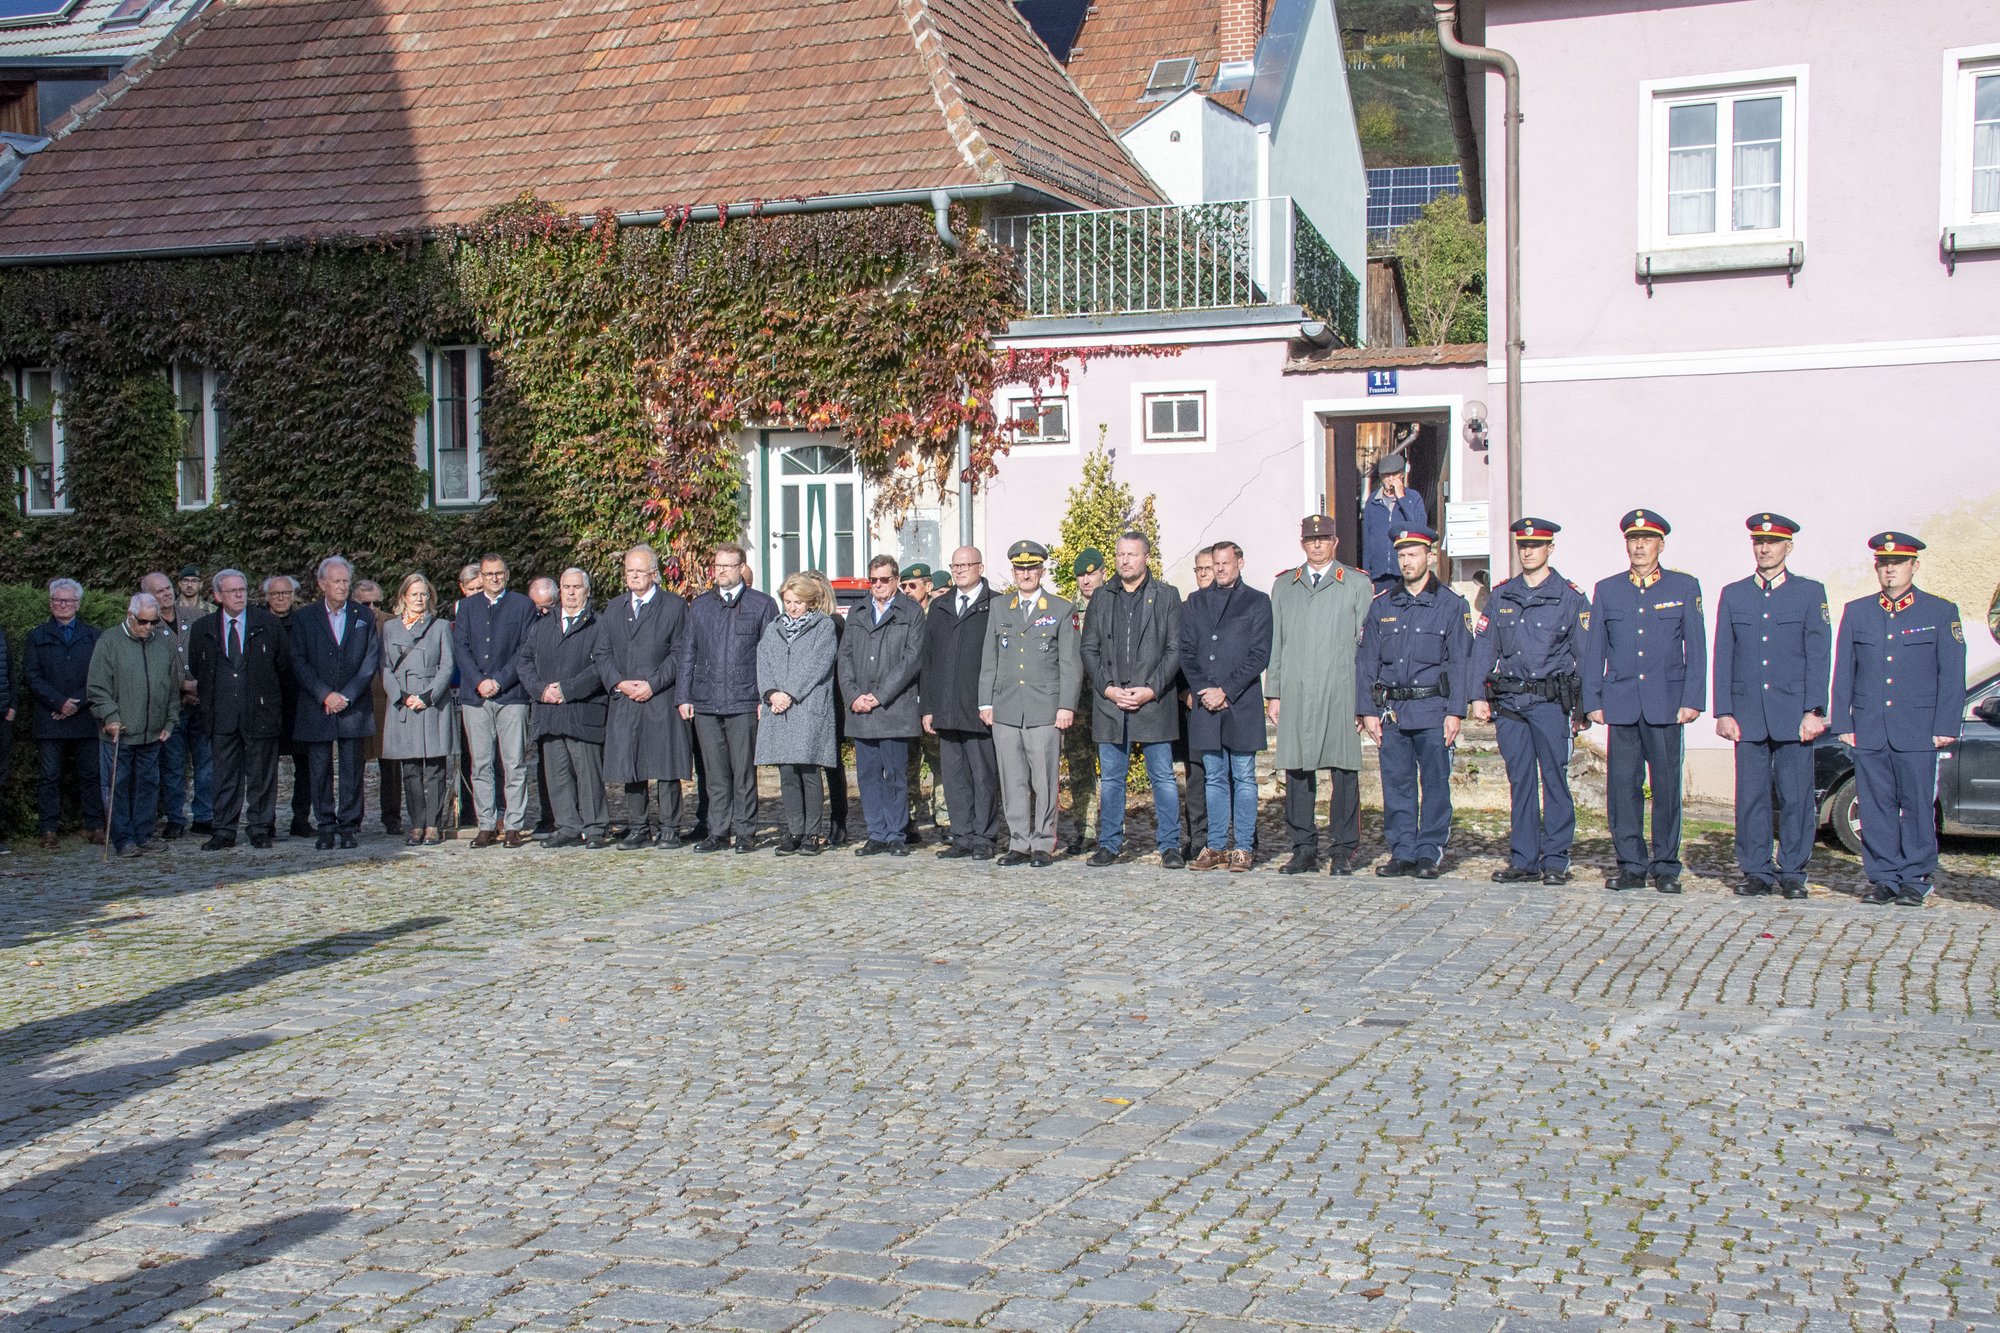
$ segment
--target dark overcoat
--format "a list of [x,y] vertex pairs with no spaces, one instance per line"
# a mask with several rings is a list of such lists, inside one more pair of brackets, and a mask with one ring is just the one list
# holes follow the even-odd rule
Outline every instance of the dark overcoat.
[[[36,740],[90,739],[96,735],[96,723],[87,702],[86,686],[90,662],[100,631],[79,619],[74,621],[69,644],[63,644],[61,626],[52,618],[28,632],[24,646],[23,681],[28,701],[17,701],[16,707],[31,707],[30,734]],[[69,698],[77,700],[78,710],[66,719],[53,716]]]
[[[659,587],[635,619],[630,591],[613,598],[600,616],[595,656],[607,696],[604,769],[606,783],[633,783],[651,780],[687,780],[693,776],[690,726],[678,713],[676,650],[685,627],[687,603],[680,596]],[[615,689],[618,681],[645,680],[654,693],[644,702],[633,702]]]
[[723,716],[756,712],[760,702],[757,681],[759,647],[765,627],[779,615],[775,599],[753,588],[743,587],[731,605],[714,589],[695,597],[688,605],[687,624],[677,649],[679,701],[692,705],[698,713]]
[[[376,733],[372,696],[373,678],[380,666],[379,640],[373,611],[351,601],[341,608],[345,621],[341,639],[336,643],[324,602],[314,602],[296,610],[291,617],[290,657],[299,692],[292,738],[307,745],[347,738],[372,738]],[[322,703],[326,695],[337,692],[350,701],[346,709],[338,714],[325,714]]]
[[[563,629],[564,613],[559,609],[539,618],[530,627],[516,663],[516,675],[532,702],[531,727],[535,738],[563,737],[601,744],[604,739],[608,706],[607,691],[596,658],[602,624],[591,611],[584,610],[566,635]],[[541,695],[551,682],[560,686],[563,702],[556,705],[542,702]]]
[[[925,612],[914,600],[898,592],[879,622],[875,618],[872,599],[851,607],[838,649],[838,681],[848,736],[859,739],[905,738],[922,735],[922,710],[919,687],[924,639]],[[879,705],[867,714],[852,711],[853,701],[865,694],[875,694]]]
[[[1180,672],[1180,626],[1183,602],[1175,586],[1149,576],[1138,590],[1129,594],[1115,577],[1092,596],[1082,633],[1081,653],[1092,699],[1092,739],[1107,744],[1171,742],[1179,738],[1179,719],[1175,688]],[[1110,686],[1152,688],[1155,698],[1130,713],[1119,708],[1102,693]]]
[[925,712],[935,730],[986,734],[990,731],[978,713],[978,685],[985,638],[994,592],[982,581],[962,618],[957,612],[957,588],[949,589],[932,603],[925,617],[924,655],[919,688]]
[[[244,613],[244,641],[242,647],[242,696],[238,722],[238,733],[247,737],[279,737],[283,729],[284,678],[290,671],[288,642],[275,617],[260,607],[247,607]],[[189,630],[188,670],[206,706],[196,714],[196,725],[204,734],[215,735],[217,703],[221,698],[223,673],[228,670],[224,637],[226,617],[219,610],[199,618]]]
[[[1239,582],[1226,588],[1216,585],[1194,591],[1182,610],[1180,641],[1182,674],[1196,701],[1189,714],[1187,739],[1190,752],[1203,753],[1221,749],[1247,753],[1267,748],[1261,676],[1269,663],[1272,637],[1271,598]],[[1230,706],[1213,713],[1200,702],[1200,691],[1213,687],[1223,688]]]

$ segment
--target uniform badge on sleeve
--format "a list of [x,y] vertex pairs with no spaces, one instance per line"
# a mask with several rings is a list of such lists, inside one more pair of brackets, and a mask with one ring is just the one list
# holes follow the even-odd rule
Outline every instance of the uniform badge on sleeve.
[[1580,628],[1587,632],[1590,627],[1591,613],[1588,609],[1579,612],[1578,616]]
[[1825,602],[1822,602],[1821,609],[1823,623],[1831,624],[1829,605]]
[[1488,625],[1488,618],[1483,614],[1478,614],[1475,619],[1475,613],[1468,611],[1465,618],[1470,631],[1476,635],[1484,632]]
[[1954,638],[1962,644],[1964,641],[1964,635],[1961,621],[1954,621],[1951,625],[1951,632]]

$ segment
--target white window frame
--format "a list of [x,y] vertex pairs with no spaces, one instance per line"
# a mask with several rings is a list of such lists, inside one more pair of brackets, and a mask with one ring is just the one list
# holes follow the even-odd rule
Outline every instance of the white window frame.
[[200,376],[200,425],[203,443],[204,499],[190,504],[181,495],[180,465],[183,455],[176,454],[175,477],[176,506],[179,511],[199,511],[216,503],[217,463],[221,438],[221,420],[214,400],[223,377],[211,368],[190,361],[176,360],[168,366],[168,380],[175,397],[177,411],[181,405],[182,373],[191,370]]
[[66,448],[62,402],[65,389],[61,369],[47,366],[24,366],[5,370],[5,387],[15,398],[17,411],[25,405],[25,380],[30,374],[44,373],[50,376],[51,410],[51,486],[54,507],[39,508],[32,505],[27,466],[17,469],[21,511],[29,517],[62,515],[74,512],[69,500],[66,473]]
[[[1215,381],[1173,381],[1133,384],[1131,394],[1131,438],[1134,454],[1175,454],[1216,452],[1218,437],[1217,385]],[[1199,435],[1150,438],[1149,417],[1151,405],[1156,399],[1198,397],[1202,404],[1202,427]]]
[[[483,402],[488,349],[478,344],[457,343],[431,347],[418,347],[411,349],[426,390],[426,408],[415,421],[414,441],[417,467],[427,475],[427,503],[433,508],[471,508],[494,502],[497,497],[487,475],[483,441]],[[446,356],[467,352],[467,464],[468,496],[443,497],[440,492],[440,475],[437,466],[437,443],[443,408],[441,397],[447,378],[444,369]]]
[[1973,214],[1971,203],[1973,134],[1971,119],[1975,81],[1982,75],[2000,75],[2000,43],[1946,50],[1943,54],[1941,154],[1940,224],[1953,250],[2000,249],[2000,212]]
[[[1756,268],[1799,268],[1804,261],[1808,188],[1809,69],[1796,65],[1665,80],[1646,80],[1639,85],[1638,250],[1641,275]],[[1740,232],[1731,229],[1729,115],[1719,106],[1717,121],[1717,231],[1692,235],[1668,234],[1668,115],[1673,106],[1777,95],[1783,102],[1780,226]]]
[[[1011,435],[1007,456],[1013,458],[1044,456],[1070,456],[1079,453],[1074,401],[1067,393],[1045,393],[1038,396],[1043,409],[1055,404],[1063,405],[1066,435],[1062,440],[1051,440],[1025,434]],[[1016,389],[1004,393],[1000,399],[1003,422],[1011,422],[1017,419],[1017,415],[1037,402],[1037,395],[1030,389]]]

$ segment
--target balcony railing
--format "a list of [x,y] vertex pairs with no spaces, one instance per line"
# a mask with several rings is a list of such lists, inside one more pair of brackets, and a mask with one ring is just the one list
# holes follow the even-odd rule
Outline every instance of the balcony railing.
[[1361,284],[1289,196],[1208,203],[1031,215],[997,219],[995,235],[1017,253],[1024,302],[1031,317],[1172,312],[1296,304],[1330,325],[1344,346],[1356,343]]

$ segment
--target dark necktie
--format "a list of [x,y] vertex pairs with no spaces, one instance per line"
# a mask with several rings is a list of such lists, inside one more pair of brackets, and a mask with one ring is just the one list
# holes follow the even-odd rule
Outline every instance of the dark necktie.
[[1314,589],[1318,586],[1321,576],[1320,572],[1313,572],[1311,576],[1311,585]]
[[566,637],[572,630],[574,623],[574,617],[565,617],[563,621],[563,635]]
[[227,657],[233,664],[241,660],[241,650],[240,625],[236,618],[231,617],[229,621],[229,641],[227,647]]

